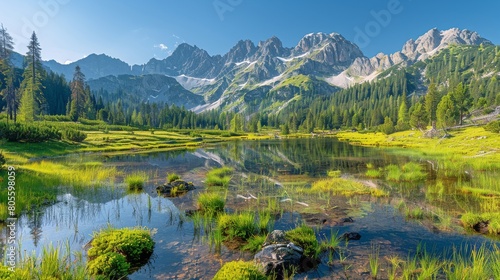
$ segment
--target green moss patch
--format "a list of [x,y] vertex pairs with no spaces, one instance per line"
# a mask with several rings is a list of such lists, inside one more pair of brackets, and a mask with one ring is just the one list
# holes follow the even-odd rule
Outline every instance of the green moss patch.
[[150,230],[143,228],[126,228],[120,229],[108,228],[96,233],[95,233],[91,242],[91,247],[88,251],[88,262],[87,267],[92,275],[100,277],[109,277],[104,279],[119,279],[146,263],[151,255],[155,244],[151,237]]

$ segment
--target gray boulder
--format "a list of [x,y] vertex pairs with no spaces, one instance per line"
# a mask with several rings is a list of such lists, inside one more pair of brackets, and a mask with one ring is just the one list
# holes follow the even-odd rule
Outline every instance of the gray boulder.
[[273,232],[269,233],[263,246],[263,249],[255,255],[254,260],[259,268],[267,275],[275,275],[280,278],[283,277],[286,271],[291,271],[292,268],[300,269],[304,257],[302,248],[294,244],[285,238],[285,231],[275,230]]
[[186,182],[182,180],[177,180],[170,183],[159,186],[156,189],[159,194],[169,197],[173,197],[181,195],[187,192],[195,189],[194,185],[190,182]]

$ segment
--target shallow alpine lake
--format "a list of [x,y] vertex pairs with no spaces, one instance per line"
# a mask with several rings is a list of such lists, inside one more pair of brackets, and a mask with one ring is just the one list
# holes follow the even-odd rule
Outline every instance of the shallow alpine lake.
[[[123,227],[144,226],[153,230],[156,244],[150,262],[129,276],[129,279],[211,279],[224,262],[238,259],[251,260],[254,254],[229,248],[224,244],[219,253],[213,248],[205,231],[195,227],[192,219],[185,211],[196,209],[195,199],[206,188],[204,182],[206,173],[213,168],[228,166],[234,170],[226,196],[226,212],[249,210],[255,211],[272,200],[277,210],[273,218],[273,228],[288,230],[305,222],[314,228],[319,241],[329,239],[332,234],[340,235],[347,232],[358,232],[362,238],[343,244],[342,256],[321,254],[321,263],[307,272],[295,275],[296,279],[370,279],[369,253],[375,244],[380,250],[380,268],[384,270],[388,262],[384,257],[399,255],[403,260],[417,252],[417,248],[425,247],[428,252],[442,258],[451,258],[454,249],[466,251],[466,247],[499,244],[498,240],[465,230],[457,223],[461,213],[482,208],[482,203],[465,195],[459,195],[453,190],[457,182],[473,180],[474,172],[454,174],[439,169],[433,160],[422,157],[410,157],[383,149],[354,146],[328,138],[228,142],[191,151],[187,150],[125,155],[78,154],[44,160],[63,162],[103,162],[106,167],[115,167],[120,173],[111,185],[88,188],[74,188],[62,186],[57,202],[22,215],[18,220],[18,239],[23,253],[39,252],[48,244],[68,246],[71,251],[84,251],[85,245],[92,239],[92,233],[108,226]],[[341,177],[354,179],[389,192],[388,197],[373,197],[368,195],[336,196],[297,193],[297,188],[308,188],[315,181],[329,178],[328,171],[340,171]],[[365,175],[368,165],[374,168],[382,168],[391,164],[401,166],[410,161],[418,163],[426,173],[426,178],[418,182],[395,182],[370,178]],[[156,186],[164,183],[169,172],[179,174],[183,180],[193,182],[197,189],[179,197],[168,198],[157,194]],[[126,175],[138,171],[146,172],[149,178],[142,192],[129,193],[123,179]],[[409,209],[419,209],[423,216],[415,218],[408,214]],[[497,178],[498,171],[490,171],[489,177]],[[1,239],[5,240],[7,230],[3,226]],[[338,222],[350,216],[354,222]]]

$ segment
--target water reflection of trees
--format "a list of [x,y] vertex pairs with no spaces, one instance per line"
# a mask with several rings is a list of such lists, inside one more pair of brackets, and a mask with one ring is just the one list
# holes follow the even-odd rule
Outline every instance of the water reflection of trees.
[[259,141],[245,142],[241,141],[222,144],[216,151],[225,161],[245,172],[251,172],[270,176],[276,173],[293,174],[307,174],[315,177],[320,176],[324,176],[328,170],[340,170],[347,173],[358,173],[365,170],[367,162],[382,166],[388,162],[397,161],[395,157],[391,157],[382,153],[375,149],[349,145],[348,143],[340,142],[335,139],[329,138],[321,138],[317,139],[292,139],[276,141]]

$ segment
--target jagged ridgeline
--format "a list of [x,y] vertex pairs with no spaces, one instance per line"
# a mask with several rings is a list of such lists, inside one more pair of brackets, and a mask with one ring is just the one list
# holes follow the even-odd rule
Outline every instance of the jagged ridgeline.
[[[118,59],[103,55],[91,55],[79,61],[64,65],[54,61],[42,62],[46,74],[42,75],[43,93],[47,102],[46,113],[50,115],[67,115],[70,93],[69,81],[73,76],[76,66],[80,66],[92,94],[89,102],[95,110],[86,114],[86,118],[102,120],[112,124],[122,124],[153,127],[202,128],[232,128],[231,121],[238,124],[236,130],[257,130],[259,125],[274,127],[286,126],[287,131],[311,131],[315,129],[358,128],[376,127],[384,123],[400,124],[401,129],[408,128],[412,115],[425,107],[424,97],[431,82],[436,90],[436,106],[442,98],[461,84],[467,93],[466,110],[460,108],[460,114],[493,109],[500,104],[499,89],[499,48],[475,32],[453,28],[445,31],[432,29],[415,40],[411,39],[404,44],[401,50],[392,54],[379,54],[370,58],[366,57],[357,46],[336,33],[311,33],[303,37],[295,47],[284,47],[276,36],[256,44],[248,40],[240,41],[224,55],[210,55],[202,49],[183,43],[168,57],[162,60],[153,59],[142,65],[129,65]],[[11,64],[18,68],[22,56],[12,52]],[[16,70],[14,82],[18,84],[23,80],[21,70]],[[5,107],[5,101],[0,101],[0,106]],[[424,120],[429,125],[433,120]]]
[[313,99],[303,99],[299,102],[290,103],[288,107],[281,111],[283,123],[288,120],[289,127],[293,128],[311,120],[317,128],[326,129],[365,126],[372,127],[384,123],[385,117],[389,117],[395,125],[398,121],[398,115],[402,102],[405,102],[408,109],[407,113],[411,113],[415,106],[427,92],[428,85],[432,82],[436,84],[440,96],[444,96],[461,82],[465,85],[471,98],[469,111],[484,109],[500,104],[500,48],[496,46],[466,46],[452,45],[430,58],[416,63],[408,67],[394,66],[381,73],[376,81],[362,83],[340,91],[332,95],[320,96]]

